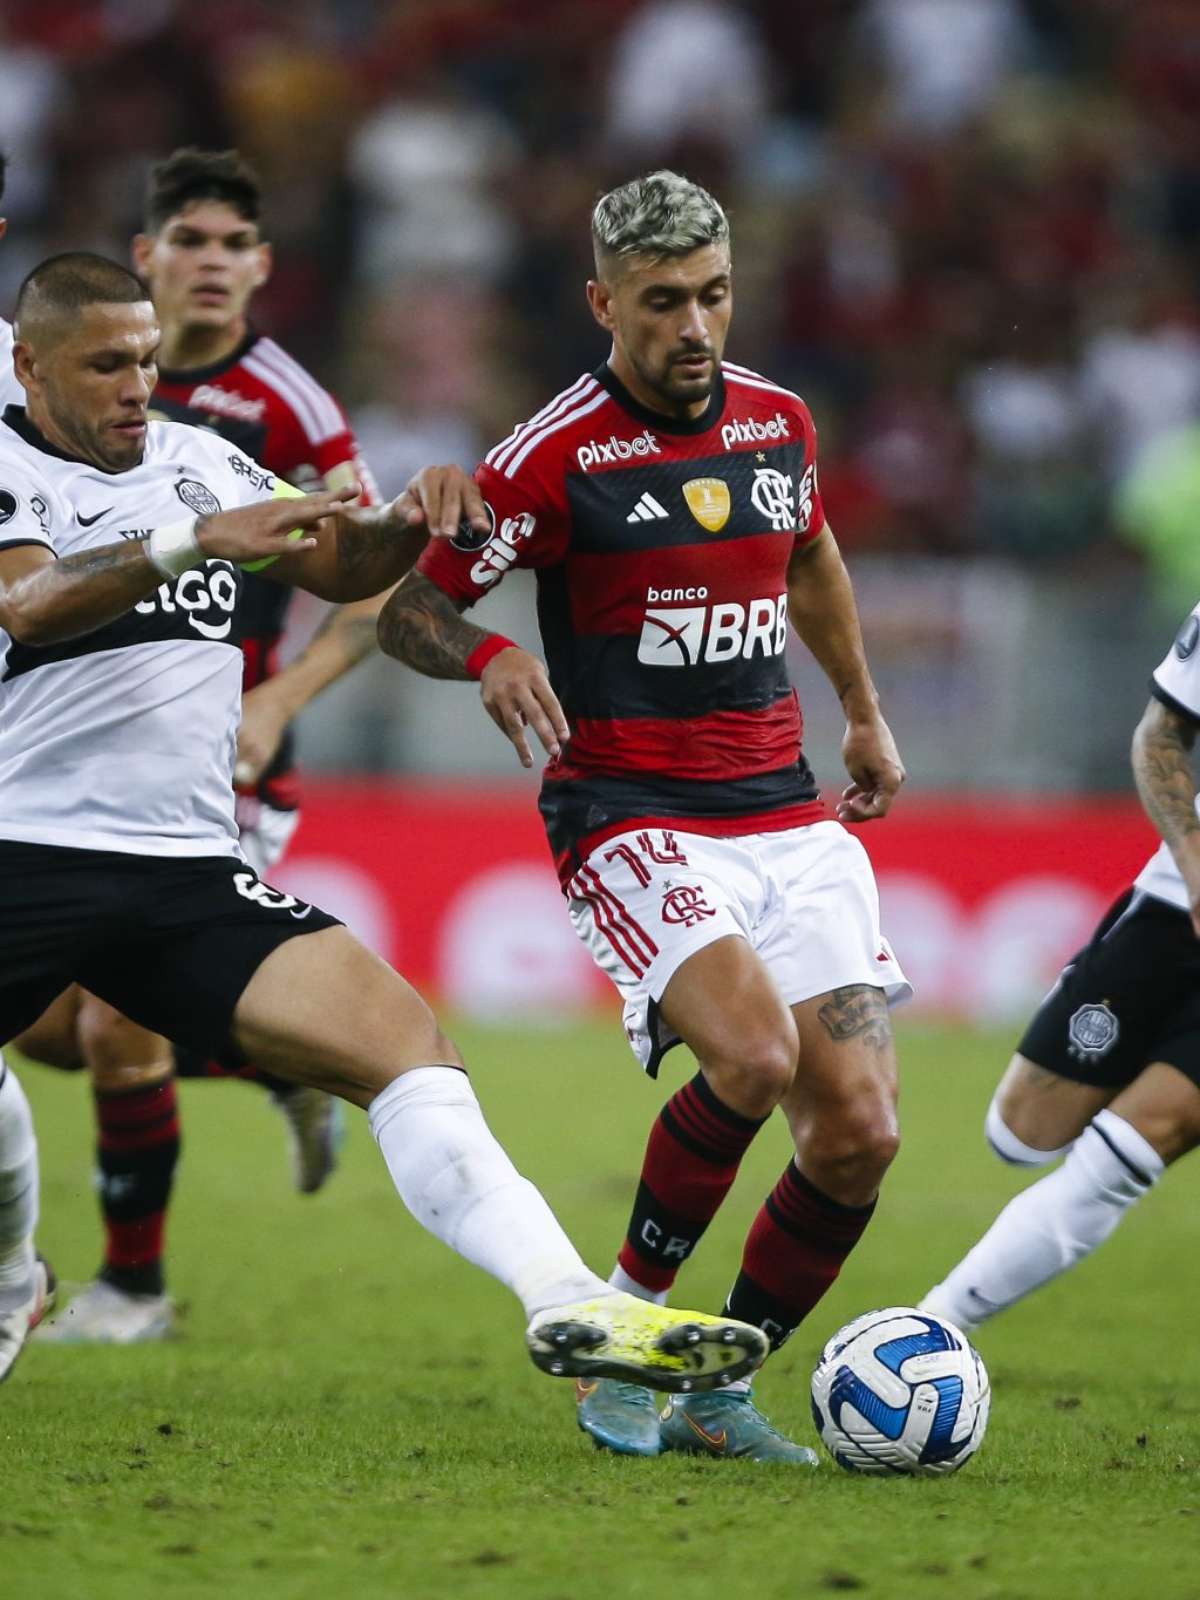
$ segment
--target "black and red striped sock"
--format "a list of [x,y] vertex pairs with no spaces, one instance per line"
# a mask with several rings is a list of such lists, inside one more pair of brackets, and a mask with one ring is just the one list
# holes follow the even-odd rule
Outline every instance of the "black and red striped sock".
[[161,1294],[164,1288],[163,1259],[165,1216],[181,1145],[174,1080],[125,1092],[95,1094],[99,1135],[98,1152],[99,1188],[106,1242],[101,1278],[126,1293]]
[[724,1313],[764,1329],[774,1349],[778,1349],[828,1290],[871,1219],[876,1202],[858,1208],[839,1204],[820,1191],[801,1173],[793,1160],[761,1208],[747,1238],[740,1272],[727,1300]]
[[741,1159],[763,1123],[736,1113],[721,1101],[700,1073],[668,1100],[651,1130],[627,1235],[618,1259],[625,1274],[652,1292],[669,1290],[681,1265],[689,1257],[734,1181]]

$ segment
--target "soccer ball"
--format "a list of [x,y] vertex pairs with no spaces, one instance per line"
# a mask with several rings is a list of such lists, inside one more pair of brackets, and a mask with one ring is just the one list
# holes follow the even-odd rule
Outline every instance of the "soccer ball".
[[985,1434],[990,1406],[990,1386],[984,1363],[964,1335],[952,1324],[932,1314],[905,1307],[893,1307],[861,1315],[830,1338],[813,1373],[811,1389],[813,1419],[822,1439],[837,1463],[847,1470],[872,1474],[939,1475],[956,1471],[976,1452]]

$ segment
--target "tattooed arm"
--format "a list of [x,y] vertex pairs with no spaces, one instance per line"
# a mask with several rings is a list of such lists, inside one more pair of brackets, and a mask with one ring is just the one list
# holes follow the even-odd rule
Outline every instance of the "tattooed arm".
[[269,580],[301,588],[329,601],[344,602],[363,600],[393,586],[410,571],[427,542],[424,514],[405,497],[386,505],[375,507],[341,506],[317,530],[317,546],[311,550],[290,550],[261,574]]
[[390,596],[379,618],[378,635],[382,651],[429,677],[460,680],[480,679],[482,701],[491,718],[513,743],[523,767],[533,766],[525,729],[531,725],[551,758],[557,759],[568,734],[565,716],[549,682],[545,666],[537,657],[515,645],[504,643],[478,673],[470,669],[474,652],[499,637],[464,620],[459,606],[425,575],[412,573]]
[[[59,559],[45,544],[31,543],[0,550],[0,625],[17,641],[31,646],[48,646],[86,635],[117,619],[167,581],[149,556],[149,535],[78,552]],[[209,557],[238,562],[277,557],[285,547],[301,558],[315,544],[311,537],[290,545],[291,529],[315,527],[344,496],[339,492],[324,492],[287,501],[266,502],[197,518],[193,527],[197,551],[193,565]]]
[[1200,820],[1196,812],[1196,781],[1190,756],[1196,737],[1196,723],[1153,698],[1149,704],[1135,732],[1132,747],[1132,765],[1139,796],[1146,813],[1169,848],[1188,889],[1193,926],[1200,937]]

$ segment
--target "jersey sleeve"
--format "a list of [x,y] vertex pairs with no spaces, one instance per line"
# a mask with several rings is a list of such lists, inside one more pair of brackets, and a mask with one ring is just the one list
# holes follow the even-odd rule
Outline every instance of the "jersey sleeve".
[[1200,725],[1200,604],[1186,618],[1177,634],[1172,648],[1153,673],[1150,686],[1152,695],[1170,709]]
[[21,464],[0,458],[0,550],[35,544],[54,550],[50,497],[44,486]]
[[375,478],[363,456],[357,440],[347,419],[343,415],[341,432],[314,446],[314,465],[329,489],[335,490],[350,484],[358,484],[360,488],[359,504],[370,506],[379,504],[382,498]]
[[234,509],[270,500],[291,493],[296,494],[303,492],[293,488],[285,478],[267,469],[236,446],[221,441],[229,481],[232,486],[233,503],[223,509]]
[[795,548],[802,548],[817,538],[826,526],[825,513],[820,493],[817,466],[817,437],[815,425],[807,406],[802,402],[796,402],[805,442],[803,466],[797,488]]
[[417,563],[417,569],[456,602],[471,605],[496,586],[513,567],[532,568],[550,566],[562,559],[568,538],[565,492],[561,477],[556,487],[542,470],[529,469],[511,478],[484,461],[474,473],[491,516],[492,532],[484,541],[469,535],[431,541]]

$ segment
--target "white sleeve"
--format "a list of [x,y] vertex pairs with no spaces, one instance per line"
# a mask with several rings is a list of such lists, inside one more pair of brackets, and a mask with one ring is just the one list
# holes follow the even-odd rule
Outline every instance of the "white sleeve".
[[1151,688],[1156,698],[1200,723],[1200,604],[1185,620],[1178,632],[1172,648],[1153,674]]
[[54,550],[51,534],[51,515],[48,492],[25,466],[0,456],[0,550],[21,545],[39,544]]

